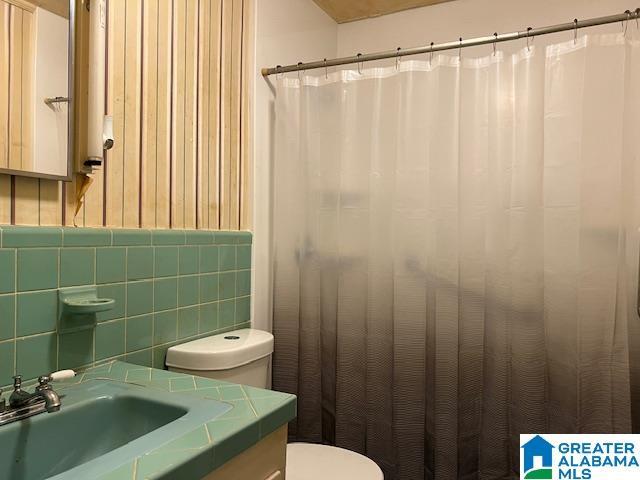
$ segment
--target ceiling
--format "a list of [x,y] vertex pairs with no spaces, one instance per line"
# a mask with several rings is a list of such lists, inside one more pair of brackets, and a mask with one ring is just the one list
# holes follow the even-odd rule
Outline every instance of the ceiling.
[[[22,0],[26,3],[29,3],[37,7],[42,8],[65,18],[69,18],[69,0]],[[9,4],[13,1],[8,0]],[[21,3],[15,2],[19,5]]]
[[374,17],[404,10],[446,2],[452,0],[347,0],[314,0],[320,7],[338,23],[343,23],[366,18]]
[[69,18],[69,0],[29,0],[34,4],[65,18]]

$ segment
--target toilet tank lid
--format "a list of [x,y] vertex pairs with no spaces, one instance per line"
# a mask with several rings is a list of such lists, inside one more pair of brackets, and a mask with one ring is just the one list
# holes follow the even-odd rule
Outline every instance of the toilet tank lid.
[[241,329],[199,339],[171,347],[167,350],[166,361],[166,366],[189,370],[224,370],[241,366],[269,355],[273,352],[273,335],[269,332],[253,329]]

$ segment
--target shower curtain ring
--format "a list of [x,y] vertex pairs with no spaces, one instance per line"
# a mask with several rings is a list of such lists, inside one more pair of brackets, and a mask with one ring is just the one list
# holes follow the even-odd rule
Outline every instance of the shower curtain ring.
[[532,29],[532,27],[528,27],[526,33],[526,42],[527,52],[530,52],[530,32]]
[[623,23],[623,35],[626,36],[628,28],[628,24],[631,16],[631,12],[630,10],[626,10],[625,12],[627,16],[626,20]]
[[396,59],[395,66],[397,72],[399,68],[400,56],[401,47],[397,47]]
[[497,54],[496,45],[498,37],[498,33],[496,32],[494,32],[493,51],[493,56],[495,56]]
[[574,46],[577,42],[578,30],[578,20],[579,19],[575,18],[573,24],[574,22]]
[[429,66],[433,65],[432,64],[433,54],[433,50],[434,42],[431,42],[430,44],[429,61]]
[[[297,75],[298,73],[298,80],[301,80],[301,70],[302,69],[298,68]],[[303,63],[304,62],[299,61],[297,64],[298,67],[300,67]]]
[[275,69],[276,71],[276,76],[277,78],[281,78],[282,74],[281,74],[280,70],[282,67],[282,65],[276,65]]
[[360,53],[357,54],[358,59],[357,66],[358,72],[361,76],[362,74],[361,65],[362,61],[361,63],[359,60],[362,54]]
[[461,59],[462,49],[462,43],[463,39],[461,36],[459,39],[459,60]]
[[325,75],[325,79],[328,79],[328,73],[327,60],[328,59],[324,58],[324,63]]

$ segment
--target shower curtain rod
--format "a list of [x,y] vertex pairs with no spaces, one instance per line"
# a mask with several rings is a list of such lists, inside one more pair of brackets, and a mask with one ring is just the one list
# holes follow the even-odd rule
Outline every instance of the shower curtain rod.
[[574,30],[576,36],[578,29],[595,26],[640,19],[640,7],[633,11],[629,10],[623,13],[583,20],[574,19],[573,22],[538,28],[529,28],[523,31],[501,34],[494,33],[494,35],[464,40],[461,38],[456,41],[404,49],[399,47],[395,50],[366,54],[358,54],[354,56],[323,60],[305,63],[301,62],[297,64],[267,68],[262,68],[261,72],[264,77],[275,74],[314,69],[393,58],[422,54],[509,41],[520,39],[532,39],[537,36],[566,31]]

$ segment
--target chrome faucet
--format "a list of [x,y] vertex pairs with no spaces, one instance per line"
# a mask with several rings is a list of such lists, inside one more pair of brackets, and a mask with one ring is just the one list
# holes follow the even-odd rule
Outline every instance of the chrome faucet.
[[61,403],[58,395],[48,383],[52,380],[50,376],[40,376],[38,380],[39,384],[35,389],[33,393],[29,393],[21,389],[22,380],[20,375],[14,376],[14,390],[9,399],[9,407],[16,409],[23,408],[32,404],[41,399],[44,401],[45,410],[49,413],[56,412],[60,410]]
[[38,383],[33,393],[26,392],[22,388],[22,377],[18,375],[14,377],[14,389],[7,402],[0,400],[0,425],[6,424],[32,416],[44,412],[52,413],[60,410],[61,404],[60,397],[49,384],[53,378],[49,375],[39,377]]

